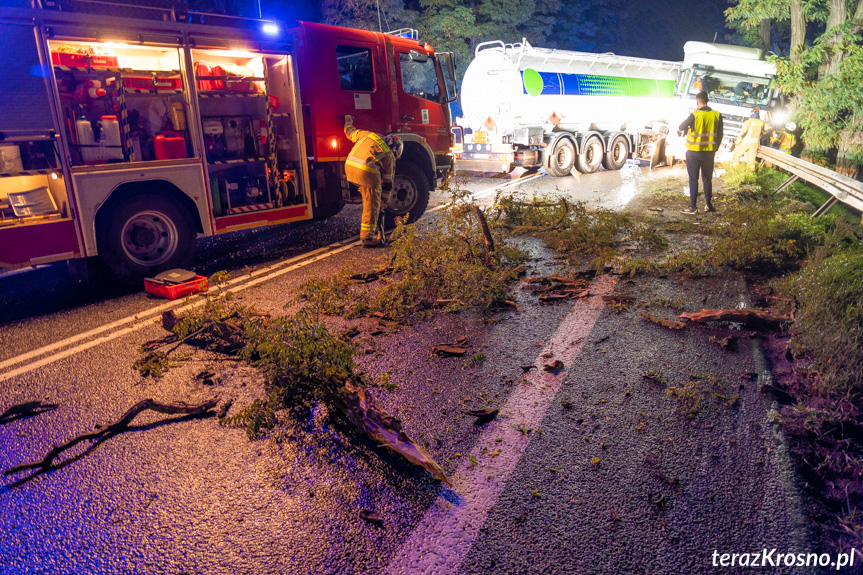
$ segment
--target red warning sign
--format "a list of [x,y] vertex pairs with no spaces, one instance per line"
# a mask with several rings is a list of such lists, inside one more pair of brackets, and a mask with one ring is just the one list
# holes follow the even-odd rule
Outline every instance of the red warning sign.
[[483,125],[487,128],[486,129],[490,131],[493,130],[496,124],[493,119],[489,116],[485,121]]

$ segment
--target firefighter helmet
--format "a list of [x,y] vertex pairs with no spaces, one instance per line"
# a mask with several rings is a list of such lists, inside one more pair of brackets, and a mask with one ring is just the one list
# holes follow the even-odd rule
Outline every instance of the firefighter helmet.
[[394,135],[388,135],[383,139],[387,145],[392,151],[396,159],[400,158],[402,154],[404,146],[402,139],[401,139]]

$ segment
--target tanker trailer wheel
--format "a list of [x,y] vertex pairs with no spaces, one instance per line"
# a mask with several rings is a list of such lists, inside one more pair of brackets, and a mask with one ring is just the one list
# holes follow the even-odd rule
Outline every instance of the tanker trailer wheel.
[[602,164],[605,169],[610,170],[619,170],[625,165],[630,153],[630,148],[628,138],[621,133],[614,137],[608,150],[603,157]]
[[604,147],[601,139],[597,136],[590,136],[584,143],[582,147],[582,152],[578,157],[576,163],[576,167],[580,173],[591,173],[596,171],[600,166],[604,158]]
[[567,138],[563,137],[558,139],[554,146],[548,168],[548,173],[555,177],[563,177],[569,175],[573,168],[576,156],[574,143]]
[[109,271],[123,281],[136,281],[165,270],[186,266],[191,260],[195,245],[196,237],[193,223],[190,216],[182,206],[161,195],[145,194],[130,198],[112,209],[98,230],[98,245],[100,258]]
[[395,227],[395,218],[408,214],[409,222],[414,223],[422,216],[428,205],[430,191],[428,181],[422,169],[414,163],[406,162],[397,164],[392,190],[385,214],[385,227],[389,229]]

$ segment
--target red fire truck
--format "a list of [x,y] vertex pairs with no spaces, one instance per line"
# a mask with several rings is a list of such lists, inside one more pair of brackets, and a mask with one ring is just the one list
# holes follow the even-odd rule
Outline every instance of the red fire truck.
[[122,6],[113,3],[68,0],[62,6],[85,5],[86,11],[0,7],[0,33],[5,47],[0,69],[0,267],[11,268],[98,256],[112,272],[127,278],[139,278],[188,263],[198,237],[266,225],[329,217],[359,196],[344,179],[343,163],[352,145],[343,133],[343,115],[352,114],[358,127],[401,136],[405,143],[389,208],[389,219],[408,212],[415,221],[426,209],[429,192],[452,167],[449,103],[457,97],[451,54],[437,53],[410,33],[405,37],[303,22],[285,23]]

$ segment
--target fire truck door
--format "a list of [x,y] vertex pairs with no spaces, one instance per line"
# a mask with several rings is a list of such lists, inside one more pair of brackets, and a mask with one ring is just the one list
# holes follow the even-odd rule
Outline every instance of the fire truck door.
[[435,153],[445,153],[449,148],[449,128],[445,113],[444,104],[447,98],[446,89],[438,75],[434,57],[418,51],[406,48],[396,48],[395,57],[398,77],[399,123],[397,131],[413,133],[426,138]]
[[[337,62],[334,94],[336,115],[352,114],[356,128],[385,133],[390,129],[389,110],[386,97],[385,65],[382,59],[382,50],[374,43],[357,41],[338,38],[334,42],[333,50]],[[350,150],[350,142],[343,137],[338,139],[341,143],[339,151],[339,158],[345,158]],[[339,123],[338,130],[344,125]]]

